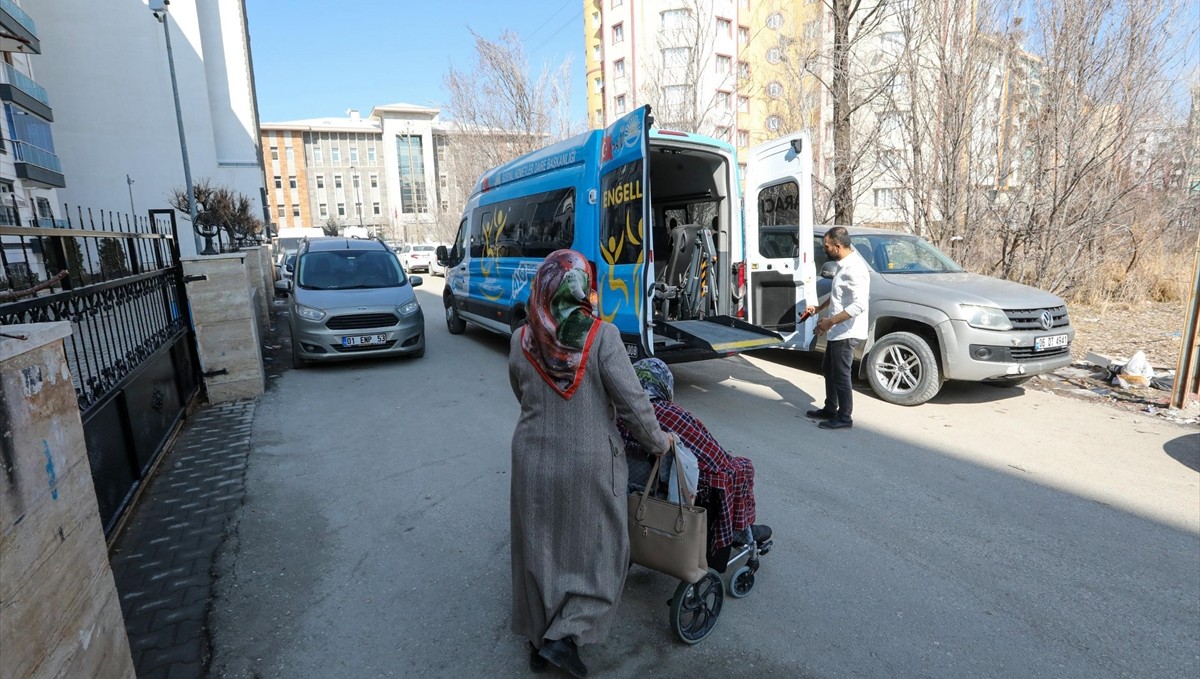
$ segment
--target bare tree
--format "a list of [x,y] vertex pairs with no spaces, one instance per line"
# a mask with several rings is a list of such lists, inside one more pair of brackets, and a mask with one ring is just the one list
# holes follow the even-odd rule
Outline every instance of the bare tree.
[[535,79],[531,76],[522,40],[515,32],[505,31],[494,41],[475,33],[476,60],[472,70],[462,71],[451,65],[443,81],[450,97],[445,107],[454,122],[446,136],[447,151],[445,155],[448,185],[444,188],[446,209],[438,209],[436,229],[440,240],[447,243],[456,232],[463,206],[470,196],[475,183],[485,171],[527,153],[574,134],[578,129],[570,120],[569,59],[558,66],[543,66]]
[[[193,184],[193,193],[196,202],[201,211],[197,218],[203,222],[217,225],[226,232],[231,242],[239,241],[257,237],[263,232],[264,222],[253,214],[251,199],[238,191],[222,186],[216,185],[209,179],[203,178]],[[186,214],[189,210],[186,190],[181,187],[173,190],[169,202],[176,210]]]

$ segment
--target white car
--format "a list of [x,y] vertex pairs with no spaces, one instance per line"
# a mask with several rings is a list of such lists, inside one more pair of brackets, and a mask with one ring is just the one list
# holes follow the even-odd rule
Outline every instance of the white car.
[[[436,245],[403,245],[397,252],[399,259],[405,270],[410,272],[423,271],[429,273],[434,273],[434,267],[437,266],[435,253]],[[444,268],[441,272],[444,276]]]

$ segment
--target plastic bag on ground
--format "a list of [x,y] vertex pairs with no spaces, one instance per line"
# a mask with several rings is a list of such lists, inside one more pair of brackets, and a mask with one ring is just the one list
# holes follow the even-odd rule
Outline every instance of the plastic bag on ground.
[[1155,374],[1143,351],[1138,350],[1126,363],[1114,378],[1114,382],[1124,388],[1139,387],[1148,387]]

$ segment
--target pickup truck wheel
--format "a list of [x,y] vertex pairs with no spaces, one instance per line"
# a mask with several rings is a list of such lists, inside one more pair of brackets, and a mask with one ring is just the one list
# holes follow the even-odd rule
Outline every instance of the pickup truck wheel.
[[936,358],[928,343],[918,335],[907,332],[895,332],[885,336],[873,346],[867,360],[867,376],[873,390],[882,400],[899,405],[913,406],[925,403],[936,395],[940,389],[941,383]]
[[465,330],[466,326],[466,322],[458,316],[457,311],[452,303],[447,305],[445,311],[448,330],[450,334],[462,334]]

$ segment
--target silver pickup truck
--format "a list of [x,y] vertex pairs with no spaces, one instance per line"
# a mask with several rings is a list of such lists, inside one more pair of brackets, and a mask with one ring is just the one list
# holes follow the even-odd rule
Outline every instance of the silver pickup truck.
[[[872,268],[869,308],[869,339],[858,348],[859,377],[866,377],[877,395],[885,401],[903,405],[918,405],[933,398],[946,380],[978,381],[1004,386],[1018,385],[1032,377],[1070,364],[1070,345],[1075,335],[1064,300],[1043,290],[965,271],[931,244],[917,236],[889,230],[849,227],[852,244]],[[835,263],[826,261],[821,242],[829,226],[814,227],[816,267],[822,273],[816,289],[822,300],[828,293]],[[813,347],[823,351],[822,336]]]

